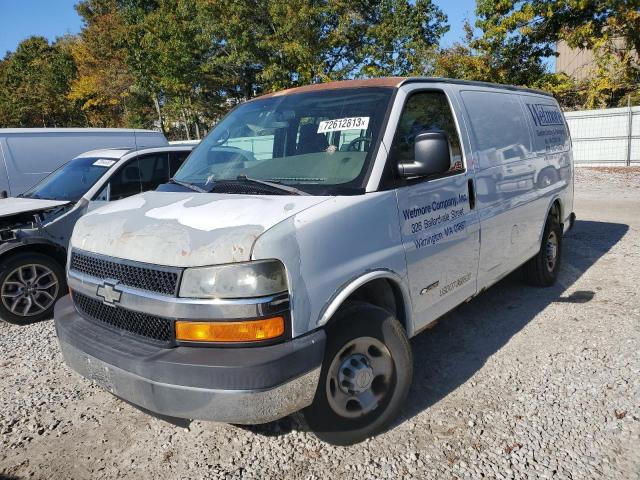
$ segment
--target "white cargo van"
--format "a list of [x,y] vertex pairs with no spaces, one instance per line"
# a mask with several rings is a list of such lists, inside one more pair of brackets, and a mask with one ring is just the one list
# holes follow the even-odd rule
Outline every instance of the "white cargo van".
[[240,423],[264,423],[298,411],[319,438],[338,444],[351,444],[383,431],[402,408],[412,379],[412,354],[409,339],[447,312],[522,266],[528,283],[543,287],[553,284],[560,269],[562,238],[573,222],[573,172],[571,146],[566,123],[556,101],[544,92],[498,85],[430,78],[394,78],[313,85],[271,94],[240,105],[216,125],[179,170],[169,191],[146,193],[94,211],[80,219],[72,235],[68,265],[69,296],[56,303],[55,322],[66,364],[125,400],[163,416]]
[[162,133],[148,130],[96,128],[9,128],[0,130],[0,195],[5,196],[16,196],[24,192],[60,166],[83,152],[103,148],[139,148],[165,146],[169,144]]

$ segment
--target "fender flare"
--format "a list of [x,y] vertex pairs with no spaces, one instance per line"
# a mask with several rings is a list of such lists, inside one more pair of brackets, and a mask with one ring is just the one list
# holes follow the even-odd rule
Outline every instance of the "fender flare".
[[22,249],[27,249],[31,246],[44,246],[56,249],[63,254],[66,254],[66,249],[60,245],[43,237],[28,237],[0,244],[0,258],[6,257],[8,255],[14,253]]
[[542,227],[539,233],[538,240],[539,245],[542,241],[542,238],[544,233],[544,229],[546,224],[546,220],[552,210],[553,206],[556,201],[559,203],[560,215],[560,224],[563,228],[564,232],[563,211],[564,207],[562,201],[562,199],[558,196],[554,196],[548,204],[545,212],[546,212],[544,220],[542,224]]
[[317,322],[317,327],[321,327],[327,324],[332,317],[349,296],[362,286],[374,280],[381,279],[385,279],[390,281],[399,288],[403,300],[405,316],[405,325],[407,334],[410,338],[414,333],[412,318],[412,310],[410,296],[401,276],[391,270],[383,269],[367,272],[351,280],[338,289],[324,307]]

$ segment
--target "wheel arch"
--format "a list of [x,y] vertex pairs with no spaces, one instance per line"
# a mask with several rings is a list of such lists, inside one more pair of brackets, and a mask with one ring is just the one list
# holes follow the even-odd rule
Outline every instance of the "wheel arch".
[[366,273],[350,281],[337,291],[322,311],[317,326],[325,326],[331,323],[336,313],[345,302],[354,299],[368,302],[386,309],[396,316],[410,338],[414,333],[413,324],[411,316],[411,306],[409,293],[403,283],[402,277],[389,270],[374,270]]
[[59,245],[46,239],[34,238],[30,238],[17,242],[11,242],[0,245],[0,261],[18,254],[33,252],[43,254],[51,257],[60,263],[60,264],[64,270],[66,262],[66,249]]
[[544,234],[544,231],[547,219],[550,216],[554,217],[561,226],[563,226],[563,206],[560,197],[555,196],[550,202],[546,210],[546,213],[544,218],[539,232],[538,243],[540,243]]
[[552,202],[549,208],[547,216],[551,215],[551,216],[555,217],[559,224],[563,225],[563,209],[561,199],[557,196]]

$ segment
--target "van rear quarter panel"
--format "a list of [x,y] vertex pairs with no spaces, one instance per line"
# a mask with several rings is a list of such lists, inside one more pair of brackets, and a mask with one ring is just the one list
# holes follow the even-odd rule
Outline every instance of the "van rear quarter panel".
[[[368,272],[382,272],[406,285],[406,262],[400,232],[395,191],[385,191],[353,196],[338,196],[303,211],[278,224],[260,236],[253,247],[252,260],[278,258],[286,265],[291,297],[294,337],[319,327],[325,311],[340,292]],[[409,317],[406,325],[410,325]]]
[[560,198],[565,218],[571,213],[573,188],[570,144],[567,128],[558,105],[552,97],[492,88],[459,86],[457,93],[463,106],[472,146],[478,209],[482,233],[481,251],[478,272],[478,289],[491,285],[529,259],[539,250],[541,237],[547,213],[554,200]]

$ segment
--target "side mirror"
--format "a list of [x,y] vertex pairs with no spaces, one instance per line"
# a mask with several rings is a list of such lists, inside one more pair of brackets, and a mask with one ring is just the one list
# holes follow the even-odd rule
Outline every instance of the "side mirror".
[[441,131],[431,131],[421,133],[416,136],[414,147],[414,161],[410,163],[400,163],[398,166],[400,175],[404,177],[414,177],[425,176],[444,173],[449,170],[451,163],[451,159],[450,146],[447,135]]

